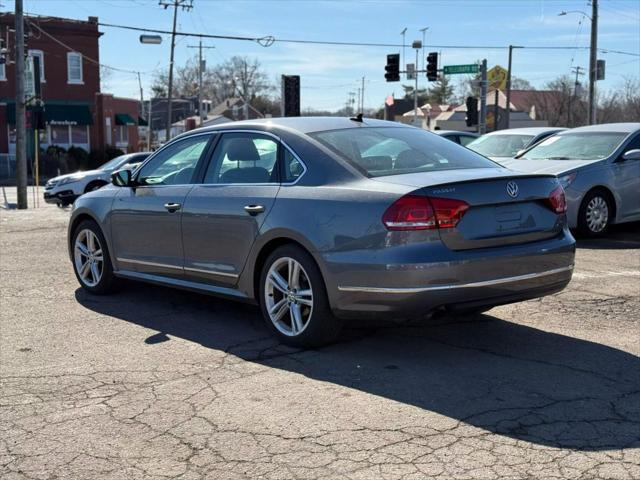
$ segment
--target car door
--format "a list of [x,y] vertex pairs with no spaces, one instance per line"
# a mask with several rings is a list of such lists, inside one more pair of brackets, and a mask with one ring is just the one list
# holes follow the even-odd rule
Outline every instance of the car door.
[[630,217],[640,216],[640,160],[623,160],[622,155],[629,150],[640,149],[640,134],[637,134],[619,153],[619,155],[613,163],[612,167],[614,186],[619,198],[619,202],[617,216],[617,220],[623,220]]
[[195,186],[187,196],[182,215],[185,277],[190,280],[228,286],[236,284],[254,241],[274,202],[280,186],[278,160],[282,148],[277,138],[263,133],[253,132],[231,132],[222,134],[216,146],[201,183]]
[[181,221],[182,209],[185,197],[193,185],[196,169],[204,158],[207,147],[213,135],[210,133],[191,136],[171,143],[157,153],[140,169],[135,178],[133,187],[123,187],[114,200],[111,215],[111,233],[118,269],[165,276],[183,277],[183,259]]

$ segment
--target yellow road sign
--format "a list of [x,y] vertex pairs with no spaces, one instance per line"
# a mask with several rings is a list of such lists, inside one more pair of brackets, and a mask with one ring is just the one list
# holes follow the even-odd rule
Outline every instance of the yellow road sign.
[[497,64],[496,66],[487,71],[487,75],[488,85],[490,89],[506,90],[507,74],[507,70]]

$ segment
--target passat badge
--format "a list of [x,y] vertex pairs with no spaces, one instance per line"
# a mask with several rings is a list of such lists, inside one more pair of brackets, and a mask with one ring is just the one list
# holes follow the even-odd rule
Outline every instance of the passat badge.
[[509,183],[508,181],[506,188],[507,192],[510,197],[515,198],[518,196],[519,192],[519,188],[516,182],[512,181],[510,181]]

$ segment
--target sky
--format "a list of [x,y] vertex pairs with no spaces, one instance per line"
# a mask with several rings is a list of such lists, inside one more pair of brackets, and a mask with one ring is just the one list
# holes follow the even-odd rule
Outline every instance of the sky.
[[[198,33],[257,37],[274,36],[277,42],[267,48],[250,41],[205,39],[202,44],[216,48],[204,50],[209,67],[236,55],[257,58],[274,84],[281,74],[301,75],[301,108],[336,110],[344,106],[349,92],[356,92],[365,76],[364,108],[380,108],[388,95],[402,96],[401,83],[386,83],[384,77],[386,54],[402,52],[402,30],[406,28],[406,44],[422,39],[421,28],[428,27],[425,38],[425,55],[430,51],[440,51],[440,65],[469,64],[486,57],[489,66],[507,66],[507,49],[462,49],[449,46],[506,46],[510,44],[528,47],[567,46],[568,50],[544,50],[528,48],[514,50],[513,75],[527,79],[538,89],[561,74],[570,74],[572,67],[588,67],[590,20],[579,13],[557,14],[563,11],[592,12],[588,0],[373,0],[367,1],[255,0],[193,0],[193,10],[178,12],[178,30]],[[640,77],[640,0],[600,0],[598,47],[629,52],[636,56],[600,51],[597,57],[606,60],[606,80],[598,82],[597,88],[602,91],[615,88],[627,77]],[[85,20],[89,16],[97,16],[101,22],[166,30],[171,30],[172,12],[161,7],[156,0],[24,0],[24,12]],[[101,26],[100,62],[113,67],[140,72],[146,97],[154,74],[169,65],[170,36],[164,35],[162,45],[139,44],[137,32]],[[118,96],[140,98],[136,74],[112,71],[107,83],[108,91]],[[279,43],[277,39],[289,39],[378,43],[397,45],[384,47],[338,46]],[[197,45],[198,39],[178,37],[176,47],[176,65],[181,65],[198,52],[187,45]],[[408,46],[405,50],[407,59],[402,63],[415,62],[415,51]],[[12,7],[13,0],[0,0],[2,11]],[[419,89],[428,85],[425,76],[420,76]],[[452,79],[456,84],[463,76]]]

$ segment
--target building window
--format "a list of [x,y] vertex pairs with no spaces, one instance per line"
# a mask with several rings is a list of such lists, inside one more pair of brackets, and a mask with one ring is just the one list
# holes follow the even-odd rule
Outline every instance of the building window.
[[51,143],[54,145],[58,145],[69,144],[69,126],[65,125],[53,125],[50,127],[51,139]]
[[82,54],[75,52],[68,52],[67,55],[68,84],[83,84]]
[[0,81],[6,81],[6,66],[3,62],[1,65],[0,63]]
[[29,56],[36,57],[40,58],[39,59],[40,77],[40,82],[45,82],[45,73],[44,56],[44,52],[41,50],[29,50]]
[[84,125],[75,125],[70,127],[71,131],[71,144],[76,145],[88,144],[88,127]]
[[127,146],[129,141],[128,130],[128,125],[120,125],[116,127],[116,134],[115,136],[116,146]]

